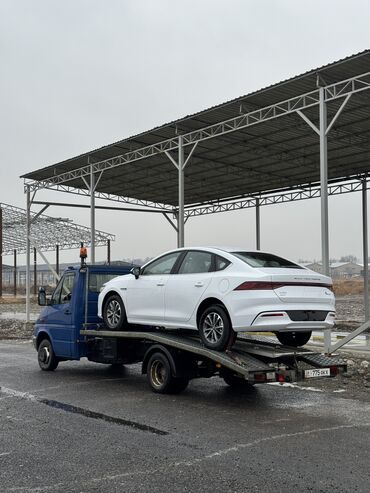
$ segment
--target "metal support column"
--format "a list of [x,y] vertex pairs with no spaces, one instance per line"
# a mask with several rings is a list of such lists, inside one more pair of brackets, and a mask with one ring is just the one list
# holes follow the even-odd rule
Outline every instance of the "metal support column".
[[33,275],[34,273],[33,292],[34,296],[38,295],[37,294],[37,253],[36,248],[33,248]]
[[2,259],[3,247],[3,223],[2,214],[2,210],[0,207],[0,297],[2,297],[3,285],[3,263]]
[[321,199],[321,241],[322,259],[323,273],[326,275],[330,275],[329,261],[329,250],[328,205],[328,167],[327,144],[327,110],[325,100],[325,95],[324,88],[320,87],[320,101],[319,110],[320,124],[319,128],[320,146],[320,177]]
[[256,249],[259,250],[260,250],[260,206],[259,199],[256,199]]
[[107,241],[107,264],[110,265],[111,263],[111,242],[109,238]]
[[367,182],[365,178],[362,183],[362,223],[363,245],[363,259],[364,293],[364,314],[365,322],[369,320],[369,291],[368,278],[369,280],[368,271],[368,232],[367,209]]
[[14,249],[13,254],[14,261],[13,272],[13,287],[14,291],[13,292],[15,297],[17,294],[17,251],[18,250]]
[[56,248],[56,269],[55,269],[57,274],[59,275],[59,246],[57,243]]
[[182,136],[179,136],[178,159],[178,221],[178,247],[180,248],[184,246],[184,222],[185,224],[184,215],[184,157],[183,140]]
[[[325,91],[323,87],[320,87],[319,92],[319,127],[320,149],[320,179],[321,201],[321,241],[322,261],[323,273],[328,276],[330,275],[329,256],[329,238],[328,215],[328,166],[327,143],[327,109],[325,99]],[[324,352],[329,352],[331,341],[331,330],[324,330]]]
[[93,172],[93,167],[91,164],[90,171],[90,216],[91,238],[91,263],[94,264],[95,262],[95,176]]
[[31,217],[30,212],[31,204],[30,189],[27,185],[26,194],[26,322],[30,322],[30,244],[31,222]]

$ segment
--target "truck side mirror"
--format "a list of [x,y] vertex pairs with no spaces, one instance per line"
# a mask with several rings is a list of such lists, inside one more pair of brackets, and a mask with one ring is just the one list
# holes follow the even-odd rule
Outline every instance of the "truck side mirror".
[[41,306],[46,306],[47,304],[47,299],[45,289],[46,288],[40,287],[38,293],[38,305]]
[[130,273],[134,275],[136,279],[138,279],[140,275],[140,269],[141,271],[140,267],[137,266],[133,267],[130,271]]

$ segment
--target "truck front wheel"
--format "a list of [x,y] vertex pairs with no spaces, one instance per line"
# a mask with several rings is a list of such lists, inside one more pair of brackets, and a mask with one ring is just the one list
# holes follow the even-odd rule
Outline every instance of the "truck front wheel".
[[147,377],[149,385],[154,392],[164,394],[174,394],[182,392],[188,385],[190,379],[184,378],[177,378],[173,376],[170,364],[168,358],[163,353],[157,352],[150,357],[147,368]]
[[49,339],[43,339],[39,345],[38,350],[38,361],[40,368],[44,371],[52,371],[56,369],[58,365],[59,361],[55,354],[51,343]]

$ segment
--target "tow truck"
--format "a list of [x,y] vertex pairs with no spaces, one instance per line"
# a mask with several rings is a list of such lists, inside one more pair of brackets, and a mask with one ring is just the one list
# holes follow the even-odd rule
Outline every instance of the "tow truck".
[[126,331],[109,331],[97,316],[97,303],[99,291],[103,284],[115,276],[130,274],[131,267],[96,265],[86,265],[83,258],[81,265],[69,267],[63,274],[49,300],[44,289],[40,288],[38,298],[39,305],[44,306],[35,324],[33,340],[38,356],[38,362],[41,369],[47,371],[55,370],[60,362],[85,358],[93,362],[118,366],[141,363],[141,372],[146,375],[150,388],[156,393],[178,393],[185,390],[191,380],[197,378],[221,377],[227,385],[240,389],[257,383],[294,382],[317,377],[333,377],[346,370],[346,364],[336,355],[329,356],[309,349],[284,346],[272,337],[244,334],[232,338],[226,351],[222,352],[209,349],[202,345],[197,332],[188,330],[166,330],[156,327],[132,326]]

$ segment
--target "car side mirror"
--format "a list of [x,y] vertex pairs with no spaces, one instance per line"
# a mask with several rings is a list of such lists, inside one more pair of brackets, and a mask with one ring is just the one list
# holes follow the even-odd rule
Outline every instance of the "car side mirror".
[[141,271],[140,267],[137,266],[133,267],[130,271],[130,273],[134,275],[136,279],[138,279],[140,275],[140,271]]
[[41,287],[40,286],[38,293],[38,305],[41,306],[45,306],[49,303],[48,302],[46,295],[45,288]]

